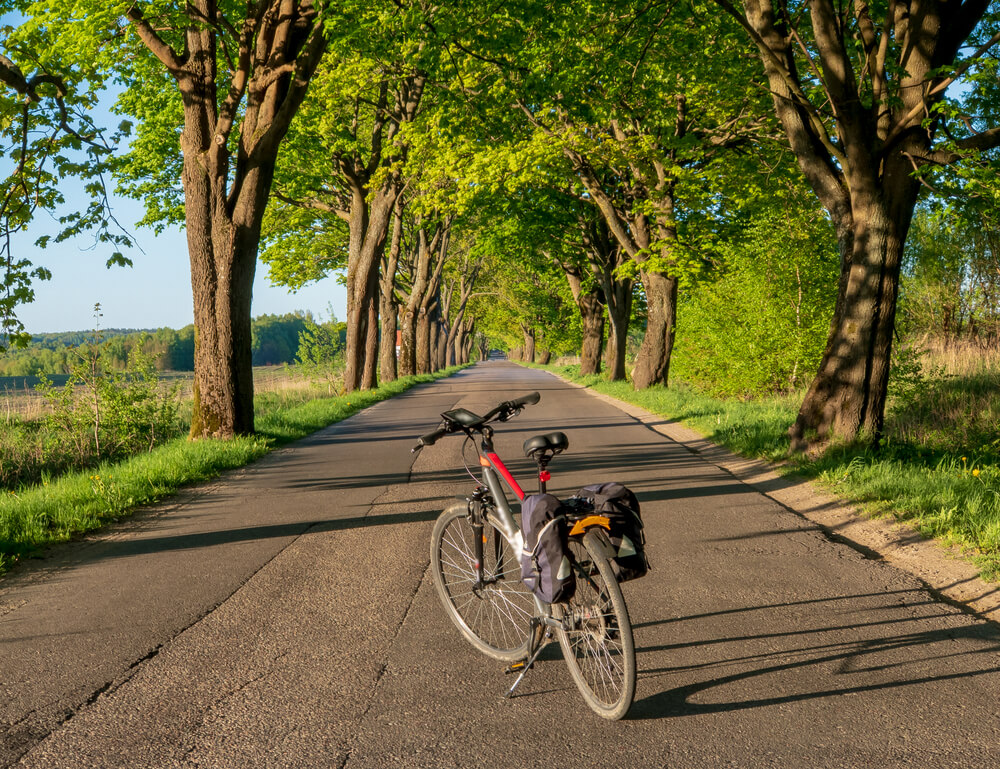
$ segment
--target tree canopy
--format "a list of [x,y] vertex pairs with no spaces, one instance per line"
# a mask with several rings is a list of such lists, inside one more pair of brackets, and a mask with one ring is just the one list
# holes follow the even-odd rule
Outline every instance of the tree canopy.
[[[82,175],[92,201],[67,222],[113,241],[120,236],[102,205],[104,179],[112,173],[122,190],[146,202],[145,225],[184,223],[188,236],[197,327],[195,358],[200,398],[193,435],[221,435],[252,431],[251,358],[261,349],[250,329],[249,289],[259,254],[274,280],[293,290],[333,272],[347,283],[344,385],[351,390],[500,347],[527,359],[578,354],[584,371],[630,379],[636,388],[668,384],[671,371],[710,390],[741,395],[809,386],[792,435],[797,447],[832,437],[879,439],[901,290],[904,325],[947,335],[976,326],[985,340],[997,315],[994,244],[1000,188],[997,183],[1000,17],[988,0],[922,3],[747,0],[610,0],[604,3],[517,0],[499,5],[469,0],[435,6],[408,0],[328,3],[316,0],[66,3],[10,3],[24,14],[0,67],[10,100],[4,104],[5,153],[16,162],[2,209],[8,231],[22,227],[35,208],[60,204],[59,179]],[[109,82],[122,89],[117,106],[135,135],[116,155],[113,129],[89,123],[85,109]],[[8,252],[3,331],[10,339],[20,331],[12,309],[45,274]]]

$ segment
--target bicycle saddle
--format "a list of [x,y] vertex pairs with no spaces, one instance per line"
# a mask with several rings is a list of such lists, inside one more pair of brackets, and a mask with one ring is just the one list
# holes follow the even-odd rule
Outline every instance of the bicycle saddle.
[[561,432],[553,432],[548,434],[531,437],[524,442],[523,447],[524,452],[527,457],[533,457],[535,453],[544,452],[559,453],[567,449],[569,444],[567,436]]

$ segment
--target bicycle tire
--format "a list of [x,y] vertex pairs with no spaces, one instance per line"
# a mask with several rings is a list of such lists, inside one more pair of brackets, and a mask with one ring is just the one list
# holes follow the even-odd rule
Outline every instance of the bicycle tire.
[[[434,584],[447,614],[465,638],[478,650],[495,659],[511,662],[525,658],[528,652],[531,617],[535,615],[535,604],[530,590],[522,583],[518,558],[499,530],[486,520],[484,524],[483,572],[488,584],[478,591],[474,587],[475,580],[473,534],[466,503],[459,503],[444,510],[435,523],[431,540],[431,562]],[[500,550],[499,572],[497,560],[497,542]]]
[[560,628],[557,633],[564,658],[576,685],[592,710],[605,719],[620,720],[631,706],[635,694],[636,669],[633,633],[625,601],[597,531],[590,530],[580,539],[570,538],[569,547],[576,576],[576,590],[574,596],[563,605],[564,617],[574,626],[570,629]]

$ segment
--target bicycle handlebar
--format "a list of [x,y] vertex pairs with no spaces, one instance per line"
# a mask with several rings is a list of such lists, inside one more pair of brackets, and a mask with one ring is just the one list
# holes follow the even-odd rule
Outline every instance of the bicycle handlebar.
[[483,426],[494,419],[505,421],[526,406],[538,403],[540,399],[540,395],[537,391],[509,401],[505,401],[476,421],[466,424],[456,421],[449,420],[447,416],[443,413],[444,424],[436,430],[420,437],[415,446],[411,449],[411,453],[415,453],[424,447],[432,445],[446,435],[467,429],[472,429]]
[[507,403],[514,408],[520,408],[527,405],[533,405],[538,403],[540,399],[540,394],[537,392],[530,393]]
[[417,443],[411,451],[412,454],[425,446],[433,445],[439,439],[450,432],[446,427],[442,427],[419,438]]

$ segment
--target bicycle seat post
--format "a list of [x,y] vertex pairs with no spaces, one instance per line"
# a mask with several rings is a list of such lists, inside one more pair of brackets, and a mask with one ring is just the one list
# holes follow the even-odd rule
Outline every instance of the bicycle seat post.
[[547,493],[546,482],[551,479],[551,475],[547,470],[547,466],[553,455],[543,452],[536,454],[536,460],[538,467],[539,493]]

